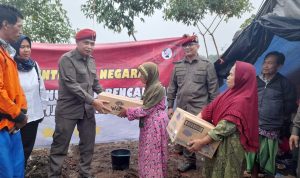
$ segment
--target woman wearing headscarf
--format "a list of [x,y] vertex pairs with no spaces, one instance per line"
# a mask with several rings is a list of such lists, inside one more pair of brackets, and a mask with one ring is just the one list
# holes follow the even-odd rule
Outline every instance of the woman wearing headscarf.
[[27,117],[28,115],[28,123],[21,129],[21,133],[24,152],[25,160],[25,168],[28,159],[33,149],[36,138],[38,126],[42,120],[46,109],[48,100],[48,96],[45,87],[44,82],[41,76],[41,72],[39,67],[36,61],[31,58],[31,42],[30,38],[24,35],[21,35],[16,43],[12,44],[16,52],[14,59],[17,64],[18,71],[20,82],[25,94],[28,106]]
[[216,127],[210,131],[208,133],[204,138],[194,140],[189,143],[188,149],[195,152],[201,149],[205,145],[217,141],[221,141],[218,150],[212,159],[206,159],[205,161],[203,173],[206,178],[240,178],[242,175],[242,167],[244,160],[245,151],[252,152],[256,152],[259,144],[258,137],[258,110],[257,87],[255,68],[250,64],[243,62],[237,61],[230,71],[227,81],[228,89],[205,107],[199,115],[202,119],[206,120],[214,124]]
[[138,163],[139,177],[142,178],[155,177],[160,178],[167,177],[167,168],[168,150],[167,145],[168,145],[166,128],[168,123],[168,118],[166,108],[166,104],[165,91],[163,87],[159,81],[159,73],[157,65],[151,62],[146,62],[139,66],[138,70],[140,73],[140,79],[145,85],[145,89],[144,93],[142,97],[143,103],[143,107],[130,108],[126,110],[124,108],[120,115],[122,117],[127,116],[129,121],[137,119],[139,120],[140,133],[139,140]]

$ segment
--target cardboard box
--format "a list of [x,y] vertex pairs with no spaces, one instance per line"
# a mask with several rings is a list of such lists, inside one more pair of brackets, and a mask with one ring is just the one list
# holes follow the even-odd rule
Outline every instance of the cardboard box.
[[[176,109],[171,119],[168,124],[167,129],[167,131],[172,142],[174,142],[183,146],[187,147],[187,143],[191,141],[192,140],[201,138],[207,135],[208,131],[209,131],[214,128],[214,125],[202,119],[198,118],[198,117],[179,108],[176,108]],[[201,154],[209,158],[212,158],[215,152],[218,147],[220,142],[214,142],[212,143],[204,146],[199,152]]]
[[129,98],[129,97],[112,94],[108,92],[101,92],[98,96],[99,99],[105,100],[110,102],[110,103],[106,105],[112,110],[112,112],[108,114],[111,114],[118,115],[120,111],[120,106],[122,106],[126,108],[132,107],[136,107],[141,106],[143,105],[143,101],[138,99]]

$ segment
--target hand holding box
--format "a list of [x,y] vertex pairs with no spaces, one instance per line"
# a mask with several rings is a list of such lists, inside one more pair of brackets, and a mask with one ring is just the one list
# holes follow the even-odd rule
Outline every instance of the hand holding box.
[[95,109],[99,112],[103,114],[110,113],[111,111],[111,110],[108,106],[107,108],[107,104],[109,104],[109,101],[102,100],[97,98],[96,100],[95,98],[92,104]]
[[[167,127],[167,131],[172,142],[176,142],[176,143],[186,147],[187,147],[189,142],[193,140],[202,138],[206,136],[208,132],[209,131],[214,128],[214,125],[202,119],[198,117],[179,108],[176,108],[176,109]],[[220,142],[214,142],[209,144],[205,145],[200,149],[199,153],[209,158],[212,158]]]
[[126,109],[130,107],[138,107],[143,105],[143,104],[142,100],[129,98],[129,97],[117,95],[106,92],[101,92],[98,96],[97,98],[103,100],[109,101],[109,103],[104,105],[110,108],[111,111],[109,112],[110,114],[119,115],[122,108],[124,108]]

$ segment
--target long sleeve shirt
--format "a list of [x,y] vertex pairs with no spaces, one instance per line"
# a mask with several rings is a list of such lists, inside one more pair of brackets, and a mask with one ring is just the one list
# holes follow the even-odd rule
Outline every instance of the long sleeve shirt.
[[208,132],[208,135],[215,141],[219,141],[223,140],[223,138],[228,136],[234,133],[237,129],[235,124],[226,120],[221,120],[216,126],[216,127]]
[[20,84],[16,64],[10,55],[4,48],[1,44],[0,49],[0,112],[1,116],[0,121],[0,130],[6,127],[10,129],[14,128],[15,122],[19,122],[23,121],[26,117],[22,111],[27,110],[27,104],[25,96]]
[[189,112],[193,114],[198,114],[202,108],[214,99],[218,94],[218,79],[213,64],[201,57],[197,56],[196,58],[190,61],[186,57],[182,60],[174,63],[175,65],[167,92],[168,108],[173,108],[176,97],[177,101],[176,105],[182,109]]
[[59,82],[58,99],[56,109],[56,116],[63,116],[70,119],[82,119],[84,114],[86,113],[88,117],[94,117],[95,111],[92,105],[91,105],[94,99],[94,92],[98,94],[102,91],[102,87],[100,86],[96,71],[96,65],[94,59],[91,57],[85,57],[81,55],[77,49],[71,51],[64,54],[61,58],[59,62]]
[[26,97],[28,110],[27,111],[28,118],[28,122],[35,121],[44,117],[44,110],[46,110],[48,102],[48,96],[47,92],[45,88],[44,82],[41,76],[41,72],[39,67],[37,63],[36,63],[38,70],[40,81],[38,81],[38,75],[35,68],[27,72],[18,71],[21,85],[25,94]]

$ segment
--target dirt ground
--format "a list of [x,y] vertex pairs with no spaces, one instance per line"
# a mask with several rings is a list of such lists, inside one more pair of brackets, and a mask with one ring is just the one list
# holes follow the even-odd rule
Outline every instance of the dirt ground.
[[[138,141],[125,141],[127,142],[104,143],[96,144],[95,148],[95,152],[93,157],[92,168],[92,174],[97,178],[138,178],[137,162],[137,157]],[[47,177],[48,167],[49,159],[48,161],[49,150],[47,147],[42,149],[35,149],[32,154],[27,166],[26,173],[26,178],[43,178]],[[179,173],[177,170],[178,163],[182,160],[182,156],[173,153],[172,145],[169,146],[170,155],[168,165],[168,178],[201,178],[201,166],[203,163],[201,159],[197,159],[197,170],[186,173]],[[67,157],[63,166],[63,178],[78,178],[78,169],[79,157],[78,146],[71,146]],[[112,166],[110,152],[115,149],[119,149],[121,148],[129,149],[131,153],[129,169],[121,171],[112,170]],[[282,176],[280,177],[293,178],[293,176]]]

